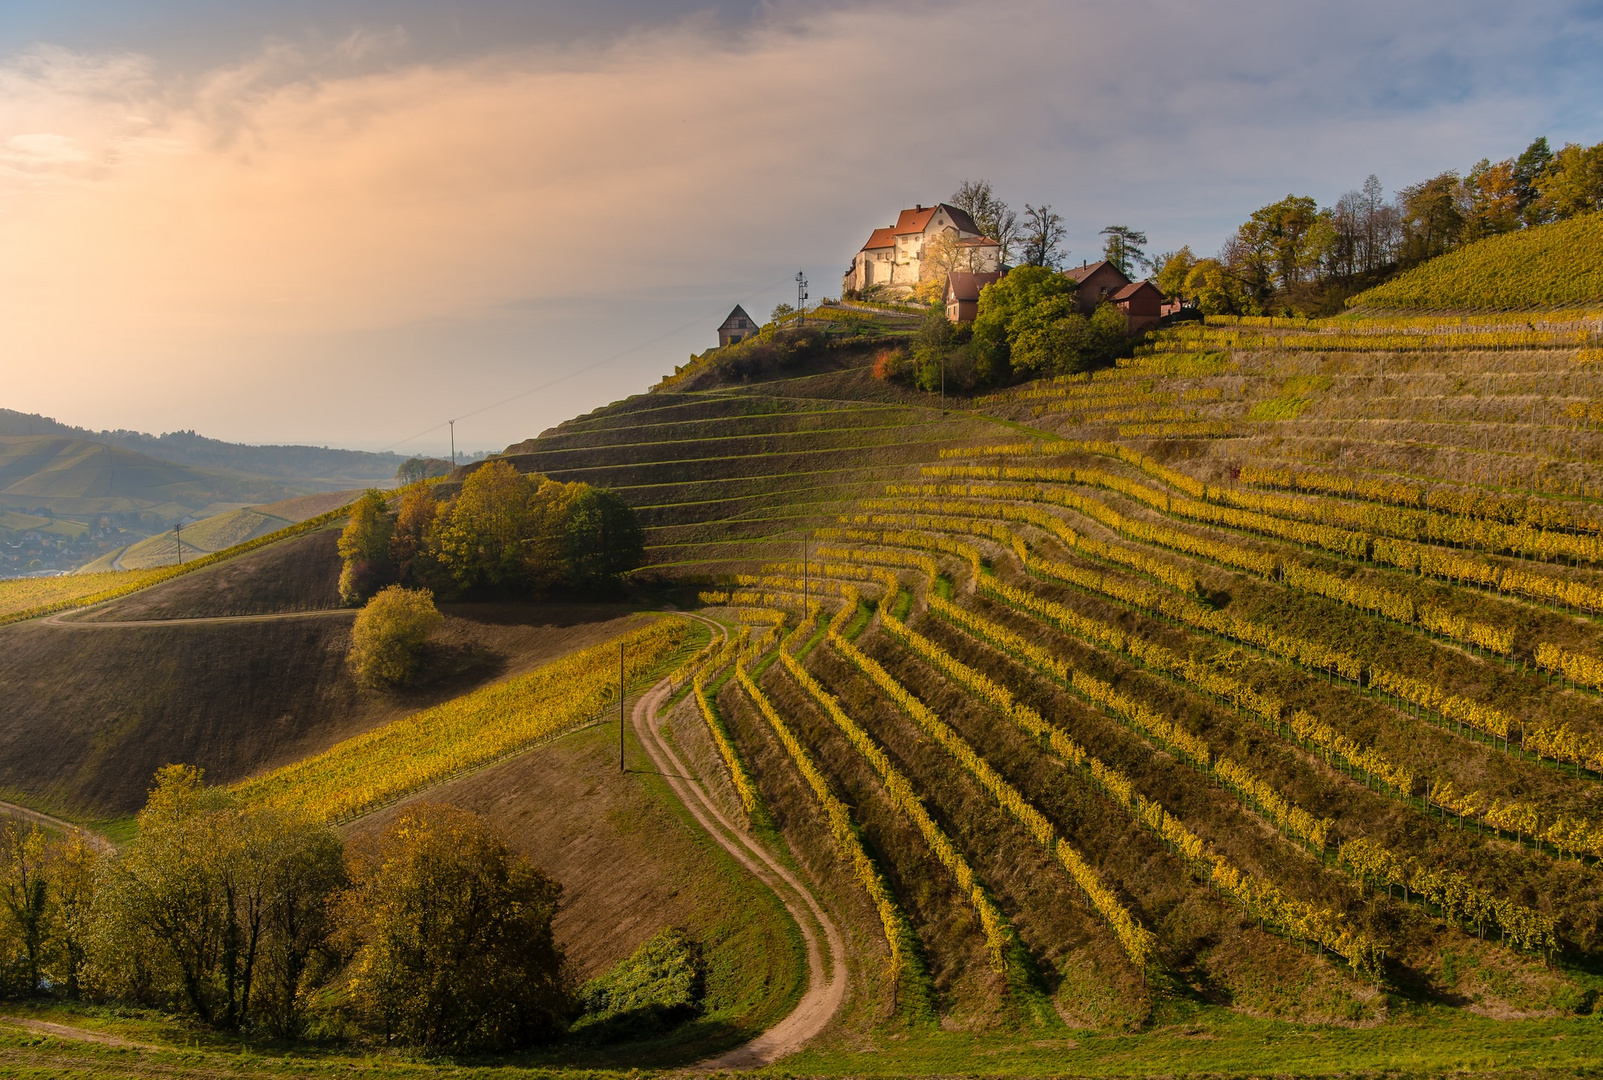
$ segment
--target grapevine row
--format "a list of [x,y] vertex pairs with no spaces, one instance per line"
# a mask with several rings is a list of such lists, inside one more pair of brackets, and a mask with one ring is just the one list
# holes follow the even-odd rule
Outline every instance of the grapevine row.
[[[885,693],[985,787],[1003,808],[1013,815],[1038,842],[1061,863],[1114,932],[1136,969],[1145,971],[1155,958],[1156,938],[1137,921],[1071,845],[1057,836],[1053,824],[975,751],[966,740],[851,642],[841,638],[832,640],[832,646]],[[888,610],[881,609],[881,621],[896,634],[907,629]]]
[[910,969],[914,954],[911,927],[884,878],[868,853],[847,807],[837,796],[808,753],[766,696],[749,676],[744,666],[737,663],[735,671],[737,682],[767,721],[813,793],[824,813],[831,836],[876,910],[890,953],[888,966],[895,980]]
[[[866,731],[846,714],[836,699],[790,654],[781,650],[780,662],[878,774],[891,803],[916,826],[940,862],[952,875],[960,891],[974,907],[991,953],[993,965],[1000,970],[1013,939],[1013,930],[990,896],[962,853],[930,815],[910,782]],[[845,637],[831,633],[831,643],[846,642]]]

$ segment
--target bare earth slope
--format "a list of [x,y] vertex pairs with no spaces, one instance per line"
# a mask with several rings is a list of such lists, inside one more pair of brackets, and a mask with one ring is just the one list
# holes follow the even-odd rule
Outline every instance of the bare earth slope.
[[[154,770],[173,761],[200,765],[220,784],[304,756],[380,723],[522,671],[610,635],[629,609],[622,605],[447,604],[447,623],[437,642],[434,678],[402,694],[359,689],[346,668],[350,615],[297,616],[293,612],[332,609],[338,570],[334,531],[322,531],[262,550],[70,618],[16,624],[0,630],[0,784],[22,802],[91,817],[125,815],[140,806]],[[183,620],[283,611],[279,619],[196,623]]]

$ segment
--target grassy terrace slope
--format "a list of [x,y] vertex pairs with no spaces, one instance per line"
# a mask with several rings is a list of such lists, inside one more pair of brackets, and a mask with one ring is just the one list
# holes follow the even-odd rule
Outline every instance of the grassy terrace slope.
[[708,566],[769,557],[798,539],[793,532],[826,522],[848,502],[958,442],[1008,435],[1008,427],[957,411],[943,412],[930,397],[878,383],[869,376],[869,350],[845,350],[832,354],[827,368],[709,389],[637,395],[561,425],[537,438],[509,447],[505,455],[518,469],[613,487],[638,510],[647,529],[648,564],[659,567],[695,562]]
[[[1297,1025],[1350,1024],[1346,1059],[1298,1050],[1247,1061],[1201,1053],[1182,1067],[1295,1071],[1368,1062],[1365,1047],[1409,1045],[1387,1067],[1443,1068],[1431,1049],[1478,1030],[1487,1054],[1444,1050],[1455,1063],[1503,1067],[1521,1023],[1573,1038],[1567,1017],[1590,1015],[1603,985],[1603,380],[1597,315],[1222,320],[1161,333],[1118,369],[1028,385],[977,402],[995,418],[1056,435],[994,432],[960,448],[928,443],[924,463],[859,498],[813,534],[809,596],[824,597],[822,619],[782,646],[803,660],[753,665],[755,691],[709,677],[709,699],[758,795],[794,850],[831,851],[817,791],[832,792],[847,814],[916,942],[903,986],[926,986],[930,1012],[906,1011],[809,1051],[805,1069],[861,1071],[864,1038],[886,1054],[881,1066],[952,1070],[958,1044],[931,1026],[983,1031],[982,1046],[1051,1044],[1063,1022],[1108,1030],[1185,1025],[1226,1042],[1248,1015]],[[754,622],[759,608],[800,619],[802,569],[793,546],[708,599]],[[1011,1051],[1018,1072],[1113,1068],[1095,1056]],[[820,779],[801,782],[764,709],[772,708]],[[895,936],[872,918],[856,923],[879,969]],[[1575,1065],[1595,1060],[1598,1045],[1574,1044]]]
[[1481,240],[1429,261],[1352,299],[1351,305],[1379,308],[1504,310],[1593,302],[1603,295],[1603,213],[1595,213]]

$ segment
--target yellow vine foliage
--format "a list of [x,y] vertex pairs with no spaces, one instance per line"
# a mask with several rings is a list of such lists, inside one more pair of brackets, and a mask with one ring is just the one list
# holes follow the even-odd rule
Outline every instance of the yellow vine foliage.
[[321,753],[235,785],[233,790],[243,803],[295,810],[322,821],[343,822],[458,774],[481,767],[592,720],[617,701],[620,643],[625,649],[624,681],[635,683],[690,641],[694,625],[684,618],[665,617],[612,640],[567,656],[525,675],[487,687],[348,739]]

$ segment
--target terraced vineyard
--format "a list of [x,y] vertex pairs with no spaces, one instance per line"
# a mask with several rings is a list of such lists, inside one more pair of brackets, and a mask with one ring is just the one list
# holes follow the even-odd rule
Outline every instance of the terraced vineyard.
[[838,369],[729,387],[638,395],[567,422],[533,440],[509,447],[505,455],[521,470],[612,487],[635,507],[647,531],[647,564],[657,568],[738,563],[771,557],[800,542],[800,532],[828,521],[845,506],[949,446],[1009,432],[1007,427],[957,411],[945,412],[927,397],[873,381],[860,355]]
[[784,619],[779,637],[709,659],[698,684],[725,724],[724,760],[746,794],[746,812],[826,831],[878,921],[878,942],[907,1019],[939,1013],[948,1024],[1137,1025],[1199,1000],[1305,1022],[1387,1023],[1399,1004],[1524,1017],[1590,1010],[1603,938],[1603,478],[1593,402],[1603,402],[1598,312],[1541,315],[1212,321],[1165,330],[1116,370],[1018,387],[978,403],[1028,436],[914,444],[923,462],[882,483],[853,479],[853,505],[832,501],[809,512],[811,547],[720,575],[686,557],[678,571],[704,581],[703,602],[754,624]]

